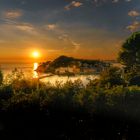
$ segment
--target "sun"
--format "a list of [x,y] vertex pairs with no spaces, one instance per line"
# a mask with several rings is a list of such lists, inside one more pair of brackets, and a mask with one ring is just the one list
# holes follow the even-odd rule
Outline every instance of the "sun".
[[40,56],[40,53],[38,51],[34,51],[32,54],[32,57],[37,58],[41,57]]

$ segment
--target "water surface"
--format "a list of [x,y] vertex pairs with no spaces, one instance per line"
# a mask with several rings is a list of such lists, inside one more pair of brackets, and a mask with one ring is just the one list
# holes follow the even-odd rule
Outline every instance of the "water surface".
[[[39,74],[35,71],[34,70],[38,67],[38,63],[28,63],[14,64],[11,63],[7,64],[0,64],[0,67],[4,75],[5,76],[9,74],[12,74],[12,72],[15,68],[24,73],[25,77],[32,78],[37,78],[46,74],[40,73],[42,74]],[[67,77],[69,76],[63,76],[53,75],[53,76],[42,78],[44,79],[40,79],[40,81],[45,82],[45,83],[48,82],[52,84],[53,85],[57,84],[55,83],[57,82],[64,83],[70,80],[71,81],[73,82],[77,80],[81,80],[83,83],[84,84],[86,85],[89,81],[90,78],[92,80],[99,77],[96,75],[81,75],[73,76]]]

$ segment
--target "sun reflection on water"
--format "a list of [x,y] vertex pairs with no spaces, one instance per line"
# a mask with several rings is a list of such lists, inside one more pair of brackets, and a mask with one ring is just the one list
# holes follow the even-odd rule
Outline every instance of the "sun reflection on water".
[[39,77],[37,71],[34,71],[38,68],[39,64],[38,63],[34,63],[33,66],[33,78],[38,78]]

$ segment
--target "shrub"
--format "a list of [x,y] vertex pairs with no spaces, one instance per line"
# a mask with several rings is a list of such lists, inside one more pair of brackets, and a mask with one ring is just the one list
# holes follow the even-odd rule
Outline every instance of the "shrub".
[[140,86],[140,75],[138,75],[133,77],[129,80],[129,84],[130,86],[135,85]]
[[100,75],[99,84],[102,88],[102,86],[105,87],[109,88],[114,86],[121,85],[125,85],[125,82],[123,78],[122,79],[122,74],[120,69],[116,67],[111,67],[107,69],[105,69]]
[[3,74],[1,70],[0,71],[0,86],[3,82]]

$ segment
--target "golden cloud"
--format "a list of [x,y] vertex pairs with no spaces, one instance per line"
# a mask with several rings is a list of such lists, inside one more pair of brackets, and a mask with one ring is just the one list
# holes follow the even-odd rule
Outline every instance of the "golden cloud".
[[66,6],[65,7],[66,10],[69,10],[74,7],[79,7],[83,5],[83,3],[75,1],[72,1],[71,3]]
[[52,30],[56,29],[57,25],[55,24],[49,24],[46,26],[48,30]]
[[132,32],[140,28],[140,22],[136,21],[135,21],[130,25],[126,27],[126,28]]
[[5,12],[4,11],[4,15],[6,18],[13,19],[21,17],[23,14],[24,13],[20,10],[10,10]]
[[140,13],[134,10],[131,11],[127,14],[132,17],[135,17],[140,15]]

